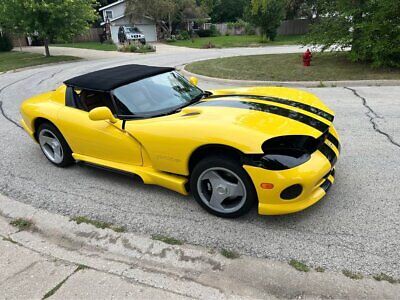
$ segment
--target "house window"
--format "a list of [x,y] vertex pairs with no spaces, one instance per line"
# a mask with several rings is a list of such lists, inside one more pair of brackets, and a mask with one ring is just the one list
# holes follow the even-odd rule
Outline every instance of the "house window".
[[110,19],[109,20],[113,19],[113,12],[110,10],[106,10],[105,13],[106,19]]

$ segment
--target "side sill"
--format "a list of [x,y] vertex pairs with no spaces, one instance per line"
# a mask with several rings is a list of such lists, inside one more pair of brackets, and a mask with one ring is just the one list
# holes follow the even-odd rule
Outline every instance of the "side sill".
[[75,160],[80,161],[110,169],[132,174],[138,175],[142,179],[145,184],[149,184],[161,186],[179,193],[183,195],[188,195],[188,191],[186,190],[185,185],[188,180],[186,177],[168,173],[156,170],[150,167],[139,166],[129,165],[121,163],[108,161],[87,156],[79,154],[73,153],[72,155]]

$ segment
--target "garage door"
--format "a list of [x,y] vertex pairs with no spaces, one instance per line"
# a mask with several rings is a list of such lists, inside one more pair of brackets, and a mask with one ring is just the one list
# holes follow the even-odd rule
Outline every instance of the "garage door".
[[153,42],[157,41],[156,25],[143,25],[137,24],[136,26],[138,27],[140,31],[142,31],[145,36],[146,40],[149,42]]
[[118,34],[119,26],[111,26],[111,36],[114,43],[117,44],[119,43],[118,38]]

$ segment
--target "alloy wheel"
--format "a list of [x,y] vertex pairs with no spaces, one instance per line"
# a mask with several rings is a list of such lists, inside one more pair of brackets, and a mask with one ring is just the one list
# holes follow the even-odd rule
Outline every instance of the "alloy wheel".
[[56,164],[60,164],[63,160],[64,154],[61,143],[54,133],[47,129],[44,129],[40,131],[39,136],[39,143],[46,157],[52,162]]
[[237,211],[242,208],[246,201],[247,192],[244,184],[240,177],[232,171],[221,167],[215,167],[205,170],[199,177],[197,183],[197,187],[200,198],[205,204],[213,210],[222,213],[232,213]]

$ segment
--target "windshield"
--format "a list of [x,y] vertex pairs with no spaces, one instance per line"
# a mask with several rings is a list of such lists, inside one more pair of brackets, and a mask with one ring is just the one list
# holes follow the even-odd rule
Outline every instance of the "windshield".
[[190,83],[182,76],[178,73],[174,71],[147,78],[115,89],[113,93],[119,115],[127,117],[131,116],[142,117],[151,117],[171,113],[178,109],[188,105],[201,99],[203,95],[203,91]]
[[126,27],[126,31],[129,33],[141,33],[141,32],[138,28],[134,27],[135,28],[131,27]]

